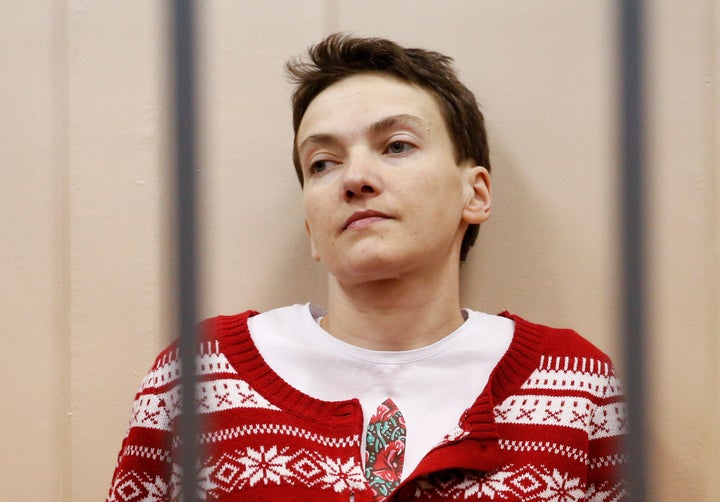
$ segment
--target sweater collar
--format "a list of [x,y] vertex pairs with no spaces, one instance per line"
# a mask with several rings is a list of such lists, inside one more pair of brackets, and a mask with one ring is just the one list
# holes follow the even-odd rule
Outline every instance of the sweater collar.
[[344,401],[325,401],[309,396],[286,383],[265,361],[252,340],[247,323],[248,318],[259,313],[255,311],[248,311],[234,316],[220,316],[211,320],[214,324],[214,330],[230,363],[255,390],[281,408],[306,420],[332,427],[358,427],[362,430],[362,412],[359,401],[355,399]]
[[[234,316],[220,316],[209,320],[230,362],[251,384],[262,395],[271,396],[278,405],[287,410],[311,421],[326,423],[329,416],[335,425],[352,426],[362,423],[361,407],[356,399],[333,402],[319,400],[303,393],[286,383],[268,366],[254,344],[248,330],[247,320],[258,312],[248,311]],[[543,346],[542,328],[508,312],[501,312],[501,316],[511,319],[515,324],[513,338],[508,349],[492,372],[483,391],[473,404],[464,412],[459,422],[459,433],[447,439],[447,444],[464,439],[471,439],[489,445],[497,442],[497,434],[493,411],[494,407],[516,391],[535,369]]]

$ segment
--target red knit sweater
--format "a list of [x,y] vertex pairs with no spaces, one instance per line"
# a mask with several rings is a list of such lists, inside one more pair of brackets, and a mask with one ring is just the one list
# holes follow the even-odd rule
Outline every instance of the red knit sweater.
[[[609,358],[573,331],[547,328],[504,313],[516,322],[512,344],[494,370],[484,391],[459,419],[458,428],[448,434],[386,500],[393,501],[485,500],[490,501],[615,501],[627,498],[618,472],[624,459],[618,441],[627,428],[621,390]],[[268,367],[254,345],[247,329],[248,313],[206,320],[197,355],[197,411],[201,417],[200,445],[203,450],[197,485],[201,500],[284,501],[372,501],[372,493],[364,479],[360,450],[363,421],[359,401],[327,402],[314,399],[289,386]],[[178,443],[173,431],[180,407],[177,350],[175,343],[159,355],[136,396],[130,426],[121,448],[107,501],[151,501],[178,500],[182,473],[172,459]]]

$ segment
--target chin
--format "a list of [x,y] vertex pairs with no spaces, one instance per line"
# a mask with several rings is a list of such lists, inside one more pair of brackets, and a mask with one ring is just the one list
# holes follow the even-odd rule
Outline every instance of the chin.
[[349,285],[386,280],[392,280],[400,277],[407,268],[408,263],[413,263],[408,258],[401,256],[397,253],[389,254],[385,254],[374,251],[369,251],[362,253],[353,253],[353,256],[345,257],[341,263],[337,263],[332,268],[328,268],[329,272],[342,284]]

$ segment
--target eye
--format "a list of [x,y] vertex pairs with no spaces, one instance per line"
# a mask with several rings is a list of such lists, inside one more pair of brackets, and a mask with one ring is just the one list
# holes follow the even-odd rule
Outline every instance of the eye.
[[325,159],[320,159],[322,160],[317,160],[311,163],[309,169],[311,173],[316,173],[318,174],[323,172],[334,164],[335,162]]
[[411,149],[415,147],[408,142],[402,141],[395,141],[387,145],[386,152],[392,154],[400,154],[408,152]]

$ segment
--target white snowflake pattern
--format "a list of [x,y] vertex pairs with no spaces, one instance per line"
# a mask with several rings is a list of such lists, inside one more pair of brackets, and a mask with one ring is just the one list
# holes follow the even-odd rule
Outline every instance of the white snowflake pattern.
[[[506,480],[512,476],[513,472],[501,471],[497,471],[483,481],[483,483],[475,483],[475,487],[480,487],[483,495],[490,497],[490,499],[495,499],[496,494],[499,499],[507,499],[507,495],[510,494],[510,488],[506,482]],[[468,498],[471,494],[466,491],[465,498]]]
[[[515,473],[506,471],[497,471],[481,479],[476,476],[469,473],[464,477],[460,477],[460,482],[452,485],[451,491],[454,498],[461,496],[465,499],[473,498],[488,497],[492,500],[508,500],[508,496],[512,494],[512,490],[506,481]],[[441,489],[438,493],[443,493]]]
[[588,488],[586,495],[586,499],[591,502],[602,502],[608,499],[611,491],[601,490],[592,483]]
[[108,500],[112,502],[118,502],[126,500],[136,500],[139,502],[161,502],[167,500],[168,488],[168,484],[164,482],[160,476],[155,476],[154,480],[150,474],[130,471],[122,475],[117,477],[112,488],[111,493]]
[[572,502],[584,499],[585,493],[584,488],[581,484],[580,478],[569,478],[568,473],[562,474],[556,469],[554,469],[551,475],[541,474],[542,478],[546,481],[547,485],[545,489],[541,494],[542,500],[550,502]]
[[629,494],[625,489],[623,481],[617,481],[615,482],[604,482],[599,485],[593,484],[589,484],[585,497],[588,502],[604,502],[621,500]]
[[212,479],[212,474],[214,469],[214,465],[205,465],[199,469],[196,486],[197,486],[199,500],[205,500],[207,498],[207,493],[220,488]]
[[[180,502],[183,498],[183,492],[184,472],[182,466],[177,463],[172,463],[172,472],[169,484],[171,497],[162,499],[163,501],[168,500],[172,502]],[[197,500],[207,500],[207,487],[200,482],[195,484]],[[198,460],[198,473],[201,473],[200,465]]]
[[241,479],[248,479],[251,487],[262,481],[266,485],[270,482],[280,484],[282,478],[292,476],[291,471],[287,468],[287,464],[293,457],[280,454],[276,446],[273,446],[266,450],[262,445],[257,451],[251,448],[247,448],[246,455],[240,458],[239,462],[245,467],[245,471],[240,475]]
[[143,485],[147,491],[146,497],[142,502],[160,502],[166,500],[166,497],[168,489],[168,484],[164,482],[160,476],[156,476],[154,481],[150,482],[144,482]]
[[324,461],[319,462],[320,466],[325,470],[325,475],[319,480],[333,488],[335,492],[339,493],[348,489],[363,489],[365,485],[365,477],[360,467],[352,457],[344,463],[339,459],[334,460],[329,458]]

